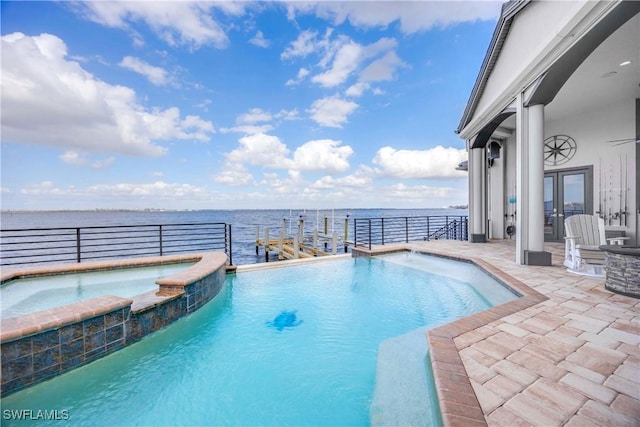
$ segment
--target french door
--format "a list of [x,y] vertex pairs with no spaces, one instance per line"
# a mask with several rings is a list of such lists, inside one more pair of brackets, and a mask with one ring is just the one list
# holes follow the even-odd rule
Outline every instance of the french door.
[[560,170],[545,172],[544,181],[544,222],[545,241],[563,241],[564,233],[564,220],[571,215],[580,214],[593,214],[593,196],[592,167],[585,167],[576,169]]

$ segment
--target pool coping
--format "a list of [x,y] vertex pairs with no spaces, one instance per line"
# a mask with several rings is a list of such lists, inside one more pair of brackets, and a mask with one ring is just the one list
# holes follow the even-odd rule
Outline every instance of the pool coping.
[[157,280],[158,290],[151,290],[129,298],[107,295],[15,317],[3,319],[0,331],[0,343],[5,343],[52,329],[83,321],[122,308],[131,306],[131,312],[135,314],[146,311],[182,295],[187,285],[201,279],[219,268],[222,258],[212,253],[199,253],[195,254],[187,254],[105,261],[90,262],[77,264],[60,264],[48,266],[25,267],[3,272],[0,276],[0,284],[16,279],[62,274],[153,266],[193,261],[197,263],[185,270]]
[[327,256],[283,260],[275,262],[257,263],[237,266],[235,271],[240,272],[244,272],[269,269],[288,267],[299,265],[305,265],[313,263],[329,262],[344,259],[351,259],[353,258],[352,254],[343,254]]
[[195,253],[193,254],[183,254],[148,257],[131,258],[123,259],[61,264],[18,267],[5,269],[0,272],[0,284],[13,279],[60,274],[69,274],[90,271],[98,271],[114,269],[120,269],[153,265],[173,264],[182,262],[193,261],[199,261],[207,253]]
[[417,248],[410,244],[398,244],[394,245],[369,249],[359,248],[352,248],[353,257],[362,256],[366,257],[414,250],[419,253],[472,263],[494,278],[511,288],[521,295],[518,299],[491,308],[451,322],[427,331],[426,336],[438,400],[444,426],[488,426],[487,422],[474,390],[454,339],[459,336],[499,319],[548,300],[549,298],[493,265],[479,258],[459,255],[433,249]]

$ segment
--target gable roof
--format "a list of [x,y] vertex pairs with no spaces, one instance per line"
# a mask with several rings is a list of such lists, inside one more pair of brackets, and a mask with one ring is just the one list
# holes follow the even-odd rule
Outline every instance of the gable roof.
[[514,17],[532,0],[512,0],[503,4],[500,16],[493,34],[492,39],[482,64],[460,122],[455,132],[457,135],[469,123],[474,113],[489,78],[502,49],[502,47],[511,27]]

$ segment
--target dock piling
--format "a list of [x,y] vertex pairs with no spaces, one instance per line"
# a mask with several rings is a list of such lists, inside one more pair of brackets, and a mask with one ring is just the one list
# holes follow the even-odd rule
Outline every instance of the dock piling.
[[299,237],[297,236],[295,236],[293,242],[293,253],[294,259],[298,259],[299,257],[299,250],[300,252],[299,243]]
[[349,220],[349,215],[347,215],[345,219],[344,232],[344,240],[343,238],[344,246],[344,252],[347,253],[348,251],[348,243],[347,245],[348,240]]
[[256,256],[259,255],[260,239],[260,225],[256,226],[256,249],[255,247],[256,252]]

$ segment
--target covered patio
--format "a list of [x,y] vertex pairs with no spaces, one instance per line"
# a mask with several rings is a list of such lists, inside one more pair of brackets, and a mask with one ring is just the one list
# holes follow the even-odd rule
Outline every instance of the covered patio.
[[640,2],[601,1],[538,2],[523,0],[505,3],[493,37],[457,131],[468,147],[470,242],[479,243],[492,239],[515,239],[514,257],[517,264],[549,266],[556,263],[544,242],[564,242],[564,218],[576,214],[594,214],[604,219],[607,235],[625,235],[627,245],[638,245],[639,209],[638,142],[640,128]]
[[[445,425],[545,426],[640,425],[640,300],[606,291],[605,279],[571,274],[565,267],[564,219],[575,214],[596,215],[603,220],[607,237],[624,236],[626,245],[638,246],[640,184],[638,172],[640,125],[640,1],[589,1],[541,2],[523,0],[506,2],[457,131],[466,142],[469,155],[469,243],[442,241],[417,244],[423,250],[449,256],[461,256],[489,266],[490,273],[504,280],[523,284],[533,291],[517,304],[501,306],[453,323],[433,337],[432,359]],[[453,379],[466,384],[457,388]]]

